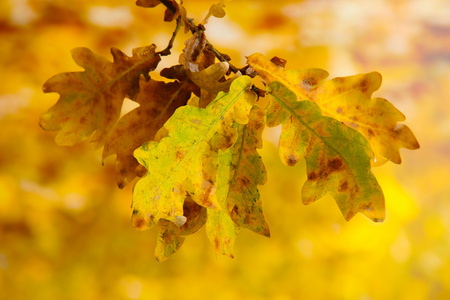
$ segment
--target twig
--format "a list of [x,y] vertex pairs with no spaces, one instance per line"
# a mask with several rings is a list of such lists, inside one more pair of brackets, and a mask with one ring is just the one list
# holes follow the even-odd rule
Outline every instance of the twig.
[[181,16],[179,16],[176,20],[176,27],[168,44],[166,48],[158,53],[159,54],[162,56],[167,56],[171,54],[171,50],[173,46],[174,41],[179,30],[181,26]]
[[230,63],[229,62],[231,59],[227,54],[223,54],[218,51],[208,40],[206,43],[207,46],[211,47],[212,50],[219,61],[223,62],[227,62],[229,63],[230,70],[235,73],[236,73],[240,70]]
[[[239,69],[229,62],[232,59],[226,54],[221,53],[207,40],[206,45],[210,47],[219,61],[224,62],[228,62],[230,70],[234,73],[241,71],[246,67]],[[174,39],[180,27],[181,23],[181,15],[177,19],[177,26],[174,32],[167,48],[160,52],[159,53],[163,56],[170,55],[170,50],[173,46]],[[202,24],[197,25],[195,24],[193,19],[187,17],[190,27],[190,32],[194,33],[199,30],[205,30]],[[161,3],[174,14],[177,12],[177,9],[170,0],[160,0]]]

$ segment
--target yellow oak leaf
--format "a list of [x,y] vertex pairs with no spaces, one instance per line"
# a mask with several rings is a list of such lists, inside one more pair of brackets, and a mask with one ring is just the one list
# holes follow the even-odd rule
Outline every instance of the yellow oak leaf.
[[397,163],[401,163],[399,148],[416,149],[420,147],[413,133],[406,125],[399,123],[405,120],[405,116],[389,102],[382,98],[371,98],[372,93],[381,86],[381,75],[377,72],[337,78],[324,82],[324,79],[328,76],[327,72],[319,69],[309,69],[297,71],[287,70],[283,67],[265,59],[262,54],[256,53],[248,57],[248,63],[261,77],[267,83],[277,81],[283,84],[294,92],[298,100],[312,100],[319,106],[324,115],[330,116],[359,131],[369,142],[375,154],[371,162],[376,165],[387,160]]
[[309,100],[297,101],[297,96],[285,86],[278,82],[272,82],[267,86],[271,97],[267,112],[267,126],[275,126],[282,123],[282,131],[279,144],[279,153],[283,163],[289,166],[295,165],[300,158],[304,157],[306,161],[308,178],[302,189],[303,203],[309,204],[327,195],[332,195],[336,201],[345,219],[350,220],[356,213],[361,212],[374,221],[383,221],[385,216],[384,197],[380,187],[371,171],[370,160],[372,156],[372,150],[366,139],[357,131],[343,124],[334,118],[323,116],[317,104]]
[[256,97],[250,90],[252,83],[251,77],[243,76],[233,83],[229,93],[220,93],[213,102],[204,109],[188,105],[178,108],[172,116],[164,125],[167,135],[158,142],[152,141],[144,144],[134,152],[135,158],[148,170],[148,174],[137,182],[133,195],[133,210],[132,225],[138,229],[145,229],[151,227],[160,219],[166,219],[177,224],[183,216],[182,207],[184,199],[188,195],[199,205],[208,208],[221,209],[216,197],[217,160],[219,150],[224,151],[233,145],[236,139],[236,131],[233,127],[233,123],[246,124],[248,120],[248,116]]
[[96,149],[104,144],[107,134],[119,117],[124,98],[135,99],[139,90],[139,77],[143,75],[148,78],[149,71],[154,70],[161,59],[155,52],[155,45],[133,49],[132,57],[127,56],[119,50],[114,48],[111,51],[115,61],[111,62],[101,56],[95,54],[87,48],[75,48],[72,52],[73,60],[86,71],[76,72],[64,73],[53,76],[45,82],[43,89],[45,93],[54,92],[59,93],[60,97],[56,104],[43,114],[40,121],[40,125],[44,130],[59,131],[56,137],[56,142],[60,145],[74,145],[86,139],[94,133],[91,139],[91,146]]
[[136,99],[140,106],[123,116],[115,125],[108,134],[103,153],[103,159],[110,155],[116,154],[116,175],[118,187],[122,188],[136,176],[135,169],[139,165],[133,154],[134,150],[144,143],[153,139],[156,133],[165,123],[178,107],[185,105],[189,99],[195,87],[191,82],[187,80],[168,83],[157,81],[151,79],[147,82],[145,78],[141,75],[140,82],[140,91]]
[[405,121],[405,116],[387,100],[382,98],[371,98],[372,93],[377,90],[381,85],[381,74],[376,72],[352,76],[335,78],[322,84],[314,91],[311,94],[312,99],[319,105],[326,114],[357,130],[367,138],[375,154],[382,157],[375,157],[379,160],[388,159],[395,163],[400,164],[401,160],[399,149],[404,148],[414,150],[420,147],[418,142],[410,128],[403,124],[397,122]]

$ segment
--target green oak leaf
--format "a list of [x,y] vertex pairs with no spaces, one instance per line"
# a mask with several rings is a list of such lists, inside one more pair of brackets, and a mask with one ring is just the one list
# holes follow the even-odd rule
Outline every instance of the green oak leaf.
[[200,206],[212,209],[222,209],[216,198],[216,184],[219,150],[225,151],[235,143],[237,136],[236,130],[232,127],[234,123],[245,124],[249,121],[248,116],[257,96],[249,90],[253,82],[249,76],[241,76],[234,81],[230,88],[229,93],[219,93],[213,102],[204,109],[188,105],[177,109],[170,119],[163,125],[168,134],[158,142],[153,141],[146,143],[136,150],[134,154],[140,164],[144,166],[148,171],[147,175],[139,180],[134,189],[132,206],[133,210],[132,223],[136,229],[145,229],[151,227],[160,219],[165,219],[171,221],[180,226],[186,222],[186,218],[183,214],[183,203],[187,195]]
[[275,126],[282,123],[282,131],[279,144],[279,151],[280,157],[284,164],[292,166],[303,156],[306,160],[308,178],[302,190],[303,203],[309,204],[327,195],[333,196],[346,220],[351,219],[356,213],[361,212],[374,221],[382,221],[385,215],[384,198],[382,191],[371,170],[370,160],[373,154],[370,146],[365,138],[355,130],[330,117],[323,116],[319,107],[314,102],[307,100],[298,102],[295,94],[279,82],[271,82],[268,87],[271,98],[267,111],[267,122],[269,126]]

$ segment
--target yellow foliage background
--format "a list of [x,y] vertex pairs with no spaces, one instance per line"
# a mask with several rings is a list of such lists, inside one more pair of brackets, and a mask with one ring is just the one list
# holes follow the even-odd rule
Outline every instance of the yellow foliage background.
[[[129,224],[132,184],[120,191],[115,185],[112,158],[101,167],[101,152],[89,150],[86,144],[70,147],[59,147],[53,142],[54,134],[42,131],[38,125],[39,116],[57,101],[58,94],[42,94],[41,87],[44,81],[56,73],[80,70],[70,58],[70,49],[83,45],[110,59],[109,47],[116,47],[130,54],[132,48],[154,43],[161,49],[166,46],[175,24],[162,22],[163,6],[150,9],[137,7],[132,0],[2,0],[0,6],[0,299],[280,299],[450,299],[450,88],[450,5],[447,0],[378,0],[232,1],[227,6],[225,19],[212,19],[207,25],[206,35],[217,48],[231,56],[235,65],[243,66],[246,56],[258,51],[269,57],[276,55],[288,60],[287,68],[319,67],[329,71],[332,78],[377,70],[383,75],[384,84],[375,96],[387,98],[407,116],[406,124],[412,128],[422,147],[419,151],[402,150],[403,165],[388,164],[374,170],[386,196],[387,218],[383,224],[375,224],[360,214],[346,223],[333,200],[327,198],[309,206],[301,205],[300,193],[305,177],[304,163],[292,168],[283,167],[277,156],[277,128],[266,131],[264,148],[261,152],[269,174],[269,181],[261,190],[272,237],[268,239],[244,230],[237,239],[234,259],[216,256],[202,230],[186,241],[179,253],[163,264],[157,264],[153,255],[156,231],[137,232]],[[214,1],[185,0],[189,16],[201,21]],[[176,63],[187,35],[180,34],[176,42],[174,55],[164,58],[159,69]]]

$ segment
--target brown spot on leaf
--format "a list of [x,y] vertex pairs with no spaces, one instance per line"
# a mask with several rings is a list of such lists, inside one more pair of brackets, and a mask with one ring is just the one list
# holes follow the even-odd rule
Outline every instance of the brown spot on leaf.
[[212,193],[214,188],[215,188],[213,183],[209,180],[203,182],[203,189],[204,191],[203,196],[201,200],[201,205],[208,208],[215,208],[215,204],[210,201],[210,197]]
[[344,181],[340,187],[340,191],[343,192],[347,190],[348,188],[348,182],[346,181]]
[[361,90],[363,93],[367,93],[369,86],[369,81],[368,83],[367,79],[363,79],[365,80],[362,80],[360,84]]
[[220,248],[220,242],[218,237],[216,235],[214,238],[214,245],[216,250],[219,250]]
[[264,122],[255,122],[254,126],[253,124],[255,131],[257,131],[263,127],[264,127]]
[[231,213],[230,214],[233,219],[237,217],[239,213],[239,208],[235,205],[231,211]]
[[317,179],[317,174],[314,172],[312,172],[308,174],[308,180],[313,180]]
[[145,229],[144,228],[146,224],[145,220],[143,219],[145,218],[139,217],[134,219],[133,220],[133,227],[139,230]]
[[176,151],[176,156],[178,160],[182,160],[184,157],[185,156],[184,153],[183,153],[180,151]]
[[343,163],[341,158],[334,158],[330,160],[329,160],[327,164],[329,170],[333,171],[338,170],[340,169]]
[[368,138],[369,138],[375,135],[374,131],[373,130],[369,128],[368,131]]
[[297,163],[298,159],[295,155],[291,154],[290,154],[287,159],[286,161],[289,166],[293,166]]
[[124,180],[121,180],[117,182],[117,185],[119,189],[123,189],[125,187],[126,183]]

